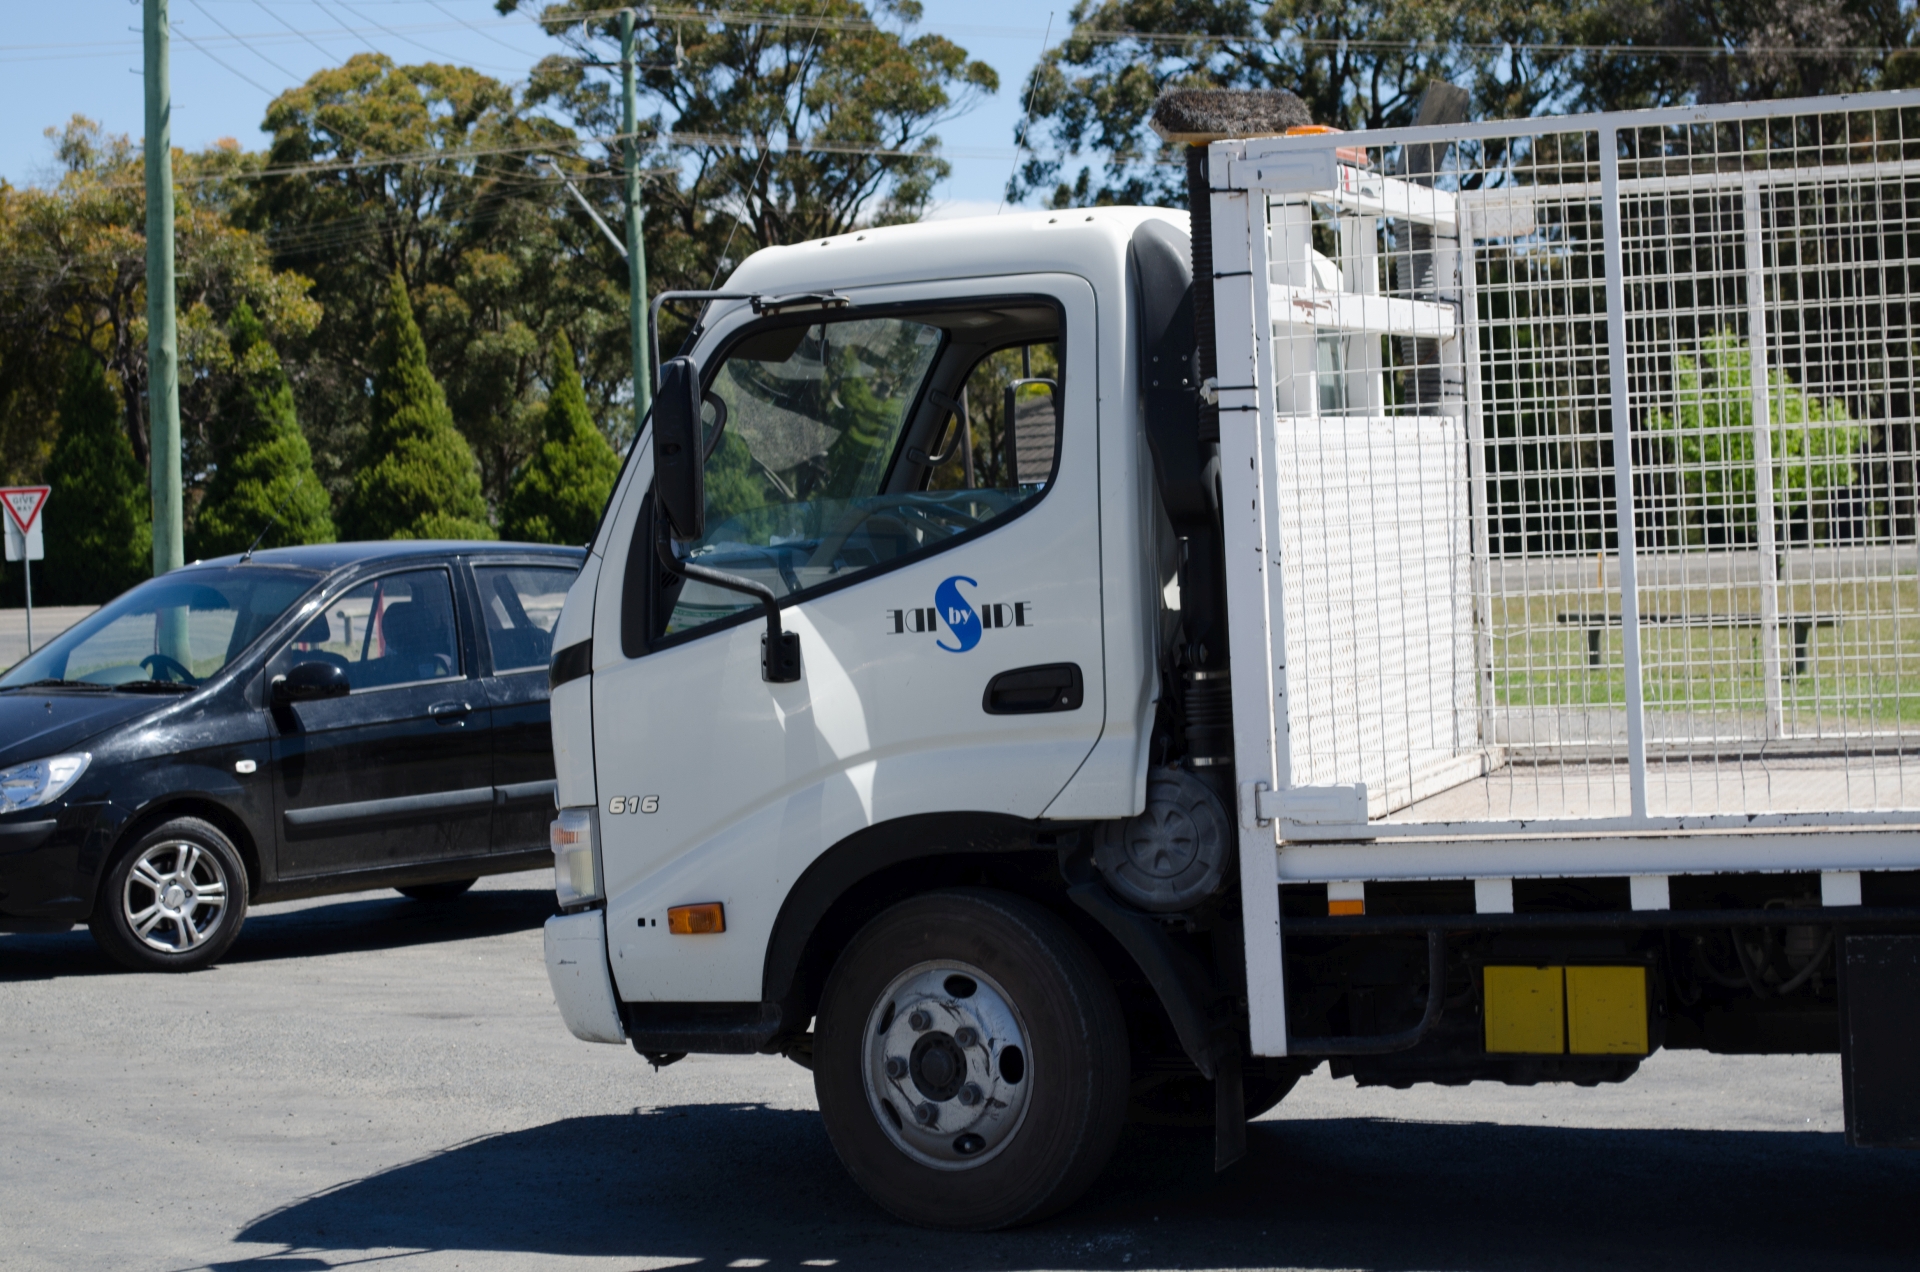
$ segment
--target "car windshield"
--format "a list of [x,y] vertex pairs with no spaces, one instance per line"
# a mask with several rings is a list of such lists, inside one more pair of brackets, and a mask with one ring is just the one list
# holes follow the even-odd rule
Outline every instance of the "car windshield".
[[320,573],[270,565],[195,568],[173,572],[127,591],[22,661],[0,678],[0,689],[54,682],[101,687],[196,685],[223,669],[320,580]]

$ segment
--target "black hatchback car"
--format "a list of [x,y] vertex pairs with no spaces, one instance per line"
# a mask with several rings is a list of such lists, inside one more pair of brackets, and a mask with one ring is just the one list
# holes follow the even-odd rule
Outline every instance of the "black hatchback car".
[[133,969],[190,970],[215,961],[237,937],[249,903],[388,886],[423,901],[454,898],[481,876],[548,864],[554,781],[547,675],[552,629],[585,553],[540,545],[405,541],[296,547],[194,564],[134,587],[0,676],[0,931],[57,931],[85,921],[106,952]]

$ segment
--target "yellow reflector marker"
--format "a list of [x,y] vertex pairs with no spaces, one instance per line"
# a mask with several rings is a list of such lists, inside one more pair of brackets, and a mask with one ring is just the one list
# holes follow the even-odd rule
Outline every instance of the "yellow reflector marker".
[[1330,916],[1350,916],[1365,915],[1365,904],[1364,899],[1350,899],[1346,900],[1328,900],[1328,912]]
[[671,934],[716,934],[725,932],[724,912],[722,903],[715,902],[670,907],[668,911],[668,929]]
[[1574,1054],[1646,1055],[1648,1051],[1647,975],[1644,967],[1594,967],[1568,966],[1565,971],[1569,1049]]
[[1565,1051],[1565,1026],[1563,972],[1561,967],[1486,966],[1483,970],[1485,1046],[1488,1053],[1561,1054]]

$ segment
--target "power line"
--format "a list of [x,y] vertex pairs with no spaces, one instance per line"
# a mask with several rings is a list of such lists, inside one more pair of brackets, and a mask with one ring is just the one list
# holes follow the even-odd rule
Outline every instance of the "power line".
[[184,42],[236,76],[270,97],[277,95],[274,90],[268,88],[225,61],[176,26],[172,33]]
[[[249,45],[244,41],[239,41],[251,52],[283,75],[297,81],[299,77]],[[228,27],[204,7],[199,0],[191,0],[197,10],[210,21],[231,37],[239,39]]]
[[321,45],[307,33],[297,29],[283,17],[269,9],[263,0],[250,0],[254,5],[272,17],[289,31],[301,38],[330,61],[334,59],[335,54]]

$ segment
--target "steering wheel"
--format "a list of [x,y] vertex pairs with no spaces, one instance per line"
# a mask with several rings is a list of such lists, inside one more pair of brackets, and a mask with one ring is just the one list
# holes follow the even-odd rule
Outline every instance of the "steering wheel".
[[163,669],[177,677],[179,682],[188,685],[197,685],[201,682],[194,677],[187,667],[167,655],[155,653],[143,658],[138,665],[154,673],[157,680],[157,673]]

